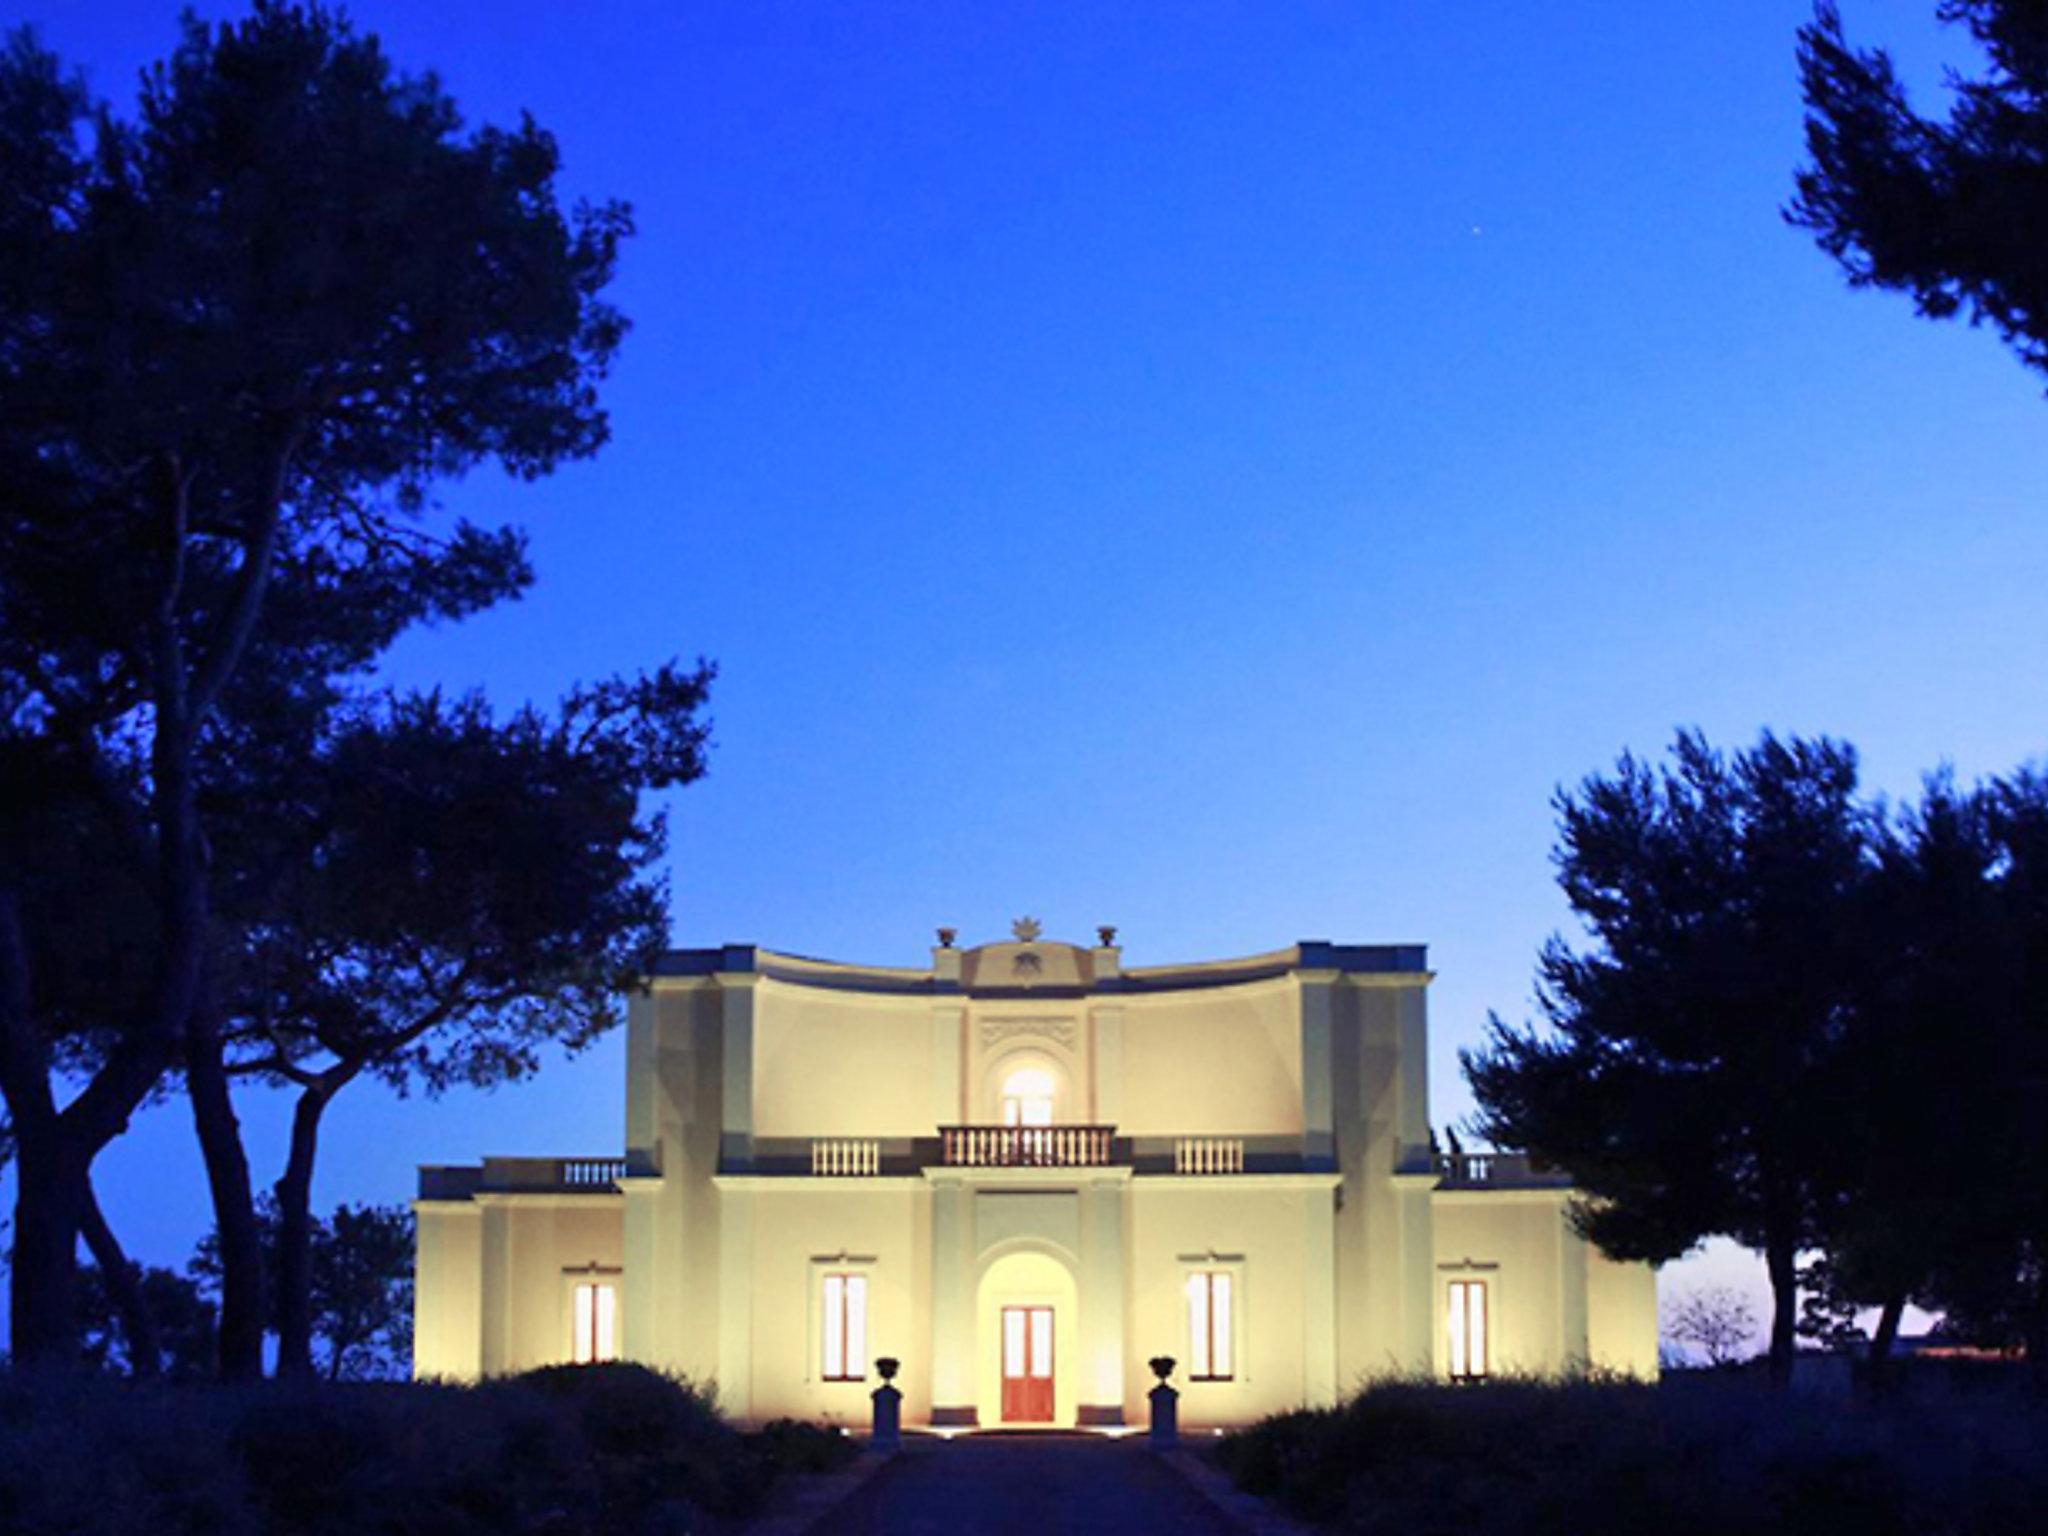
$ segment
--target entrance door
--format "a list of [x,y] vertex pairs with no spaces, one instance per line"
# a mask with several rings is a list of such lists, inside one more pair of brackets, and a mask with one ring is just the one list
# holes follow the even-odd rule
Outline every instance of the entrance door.
[[1002,1308],[1002,1418],[1005,1423],[1050,1423],[1054,1417],[1053,1310],[1048,1306]]

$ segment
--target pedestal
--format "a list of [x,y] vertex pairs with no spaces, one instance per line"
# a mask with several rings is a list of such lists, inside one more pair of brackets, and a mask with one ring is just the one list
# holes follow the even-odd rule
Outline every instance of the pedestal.
[[902,1393],[887,1381],[871,1393],[873,1412],[870,1445],[876,1450],[892,1452],[900,1448],[900,1420]]
[[1154,1449],[1169,1449],[1177,1445],[1177,1403],[1179,1392],[1162,1382],[1149,1391],[1150,1419],[1149,1440]]

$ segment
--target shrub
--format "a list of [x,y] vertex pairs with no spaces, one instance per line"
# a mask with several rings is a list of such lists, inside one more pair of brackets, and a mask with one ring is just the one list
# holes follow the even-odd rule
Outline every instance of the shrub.
[[1509,1381],[1465,1387],[1415,1382],[1378,1383],[1337,1407],[1282,1414],[1223,1439],[1216,1454],[1225,1469],[1245,1490],[1276,1498],[1300,1518],[1347,1530],[1401,1530],[1405,1536],[1723,1536],[1730,1531],[1781,1536],[1850,1529],[1862,1536],[2003,1536],[2028,1527],[2048,1497],[2048,1409],[2004,1396],[1944,1395],[1877,1408],[1764,1393],[1744,1378],[1730,1376],[1653,1386],[1599,1381],[1559,1384]]
[[259,1530],[238,1465],[224,1442],[216,1417],[179,1388],[90,1378],[23,1374],[0,1375],[0,1519],[11,1536],[66,1536],[252,1536]]
[[231,1438],[264,1529],[276,1536],[350,1536],[358,1531],[433,1531],[436,1536],[491,1536],[504,1531],[549,1530],[568,1536],[583,1529],[575,1512],[589,1510],[603,1492],[582,1442],[549,1404],[519,1395],[442,1386],[302,1384],[193,1389],[194,1398],[228,1398],[235,1407]]
[[845,1436],[786,1420],[745,1436],[720,1419],[708,1392],[635,1365],[553,1368],[474,1387],[405,1383],[258,1383],[245,1386],[125,1382],[103,1377],[0,1375],[0,1527],[9,1536],[413,1536],[700,1536],[738,1527],[779,1476],[831,1469],[857,1453]]
[[748,1439],[756,1455],[764,1459],[773,1476],[827,1473],[843,1467],[858,1456],[858,1446],[848,1435],[808,1422],[784,1418],[771,1421]]
[[546,1367],[513,1379],[497,1388],[533,1392],[560,1405],[576,1425],[595,1463],[607,1519],[613,1526],[642,1520],[659,1507],[677,1505],[724,1515],[744,1514],[759,1503],[775,1470],[750,1453],[741,1436],[718,1415],[712,1395],[678,1379],[640,1365],[616,1362],[598,1365]]

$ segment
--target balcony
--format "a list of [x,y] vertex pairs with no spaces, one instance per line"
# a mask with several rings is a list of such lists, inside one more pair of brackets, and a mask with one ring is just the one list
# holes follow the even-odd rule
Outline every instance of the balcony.
[[1008,1125],[959,1125],[941,1127],[941,1166],[952,1167],[993,1168],[1081,1168],[1110,1166],[1112,1162],[1114,1127],[1106,1125],[1014,1126]]
[[478,1164],[425,1166],[420,1169],[419,1198],[429,1200],[470,1200],[481,1194],[527,1194],[618,1195],[620,1181],[632,1172],[625,1157],[491,1157]]
[[1019,1126],[985,1123],[938,1126],[934,1135],[876,1135],[771,1136],[754,1138],[745,1163],[727,1163],[723,1173],[850,1180],[914,1177],[935,1169],[1130,1169],[1135,1175],[1219,1178],[1292,1174],[1315,1171],[1304,1157],[1299,1135],[1121,1134],[1110,1124]]
[[1462,1190],[1553,1188],[1569,1186],[1569,1176],[1560,1170],[1536,1163],[1527,1155],[1490,1152],[1437,1153],[1434,1162],[1440,1188]]

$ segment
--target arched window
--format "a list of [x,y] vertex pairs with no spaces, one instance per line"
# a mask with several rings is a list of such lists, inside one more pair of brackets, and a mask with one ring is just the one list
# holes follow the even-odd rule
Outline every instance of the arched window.
[[1055,1082],[1053,1074],[1044,1068],[1026,1067],[1012,1071],[1003,1078],[1001,1090],[1002,1121],[1006,1126],[1039,1127],[1052,1125]]

